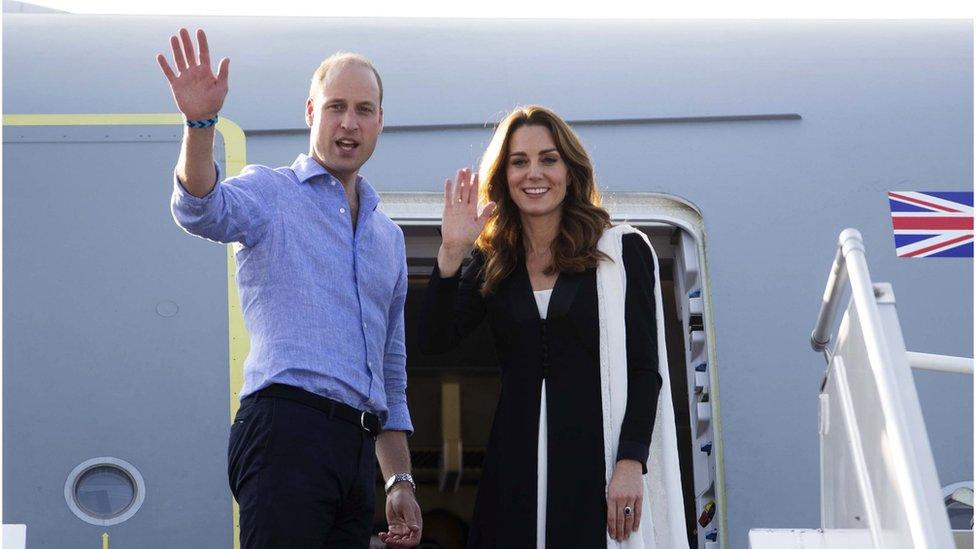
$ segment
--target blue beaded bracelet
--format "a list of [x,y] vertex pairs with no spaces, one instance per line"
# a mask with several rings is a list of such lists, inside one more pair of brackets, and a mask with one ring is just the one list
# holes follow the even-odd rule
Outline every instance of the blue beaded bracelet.
[[207,128],[216,125],[218,121],[218,116],[215,115],[214,117],[209,119],[203,120],[186,120],[186,125],[191,128]]

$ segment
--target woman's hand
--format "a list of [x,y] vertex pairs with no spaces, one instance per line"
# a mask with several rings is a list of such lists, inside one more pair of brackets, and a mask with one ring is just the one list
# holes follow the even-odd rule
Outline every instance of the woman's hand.
[[438,255],[438,266],[442,277],[449,277],[455,274],[464,258],[473,247],[477,238],[495,209],[495,203],[489,202],[479,214],[478,212],[478,173],[473,175],[469,169],[463,168],[457,172],[457,182],[455,186],[450,179],[445,180],[444,203],[441,228],[442,242]]
[[[623,459],[616,464],[610,483],[608,493],[607,525],[610,537],[618,541],[625,541],[632,532],[637,532],[640,523],[642,504],[642,466],[637,460]],[[627,506],[632,510],[629,514],[624,511]]]

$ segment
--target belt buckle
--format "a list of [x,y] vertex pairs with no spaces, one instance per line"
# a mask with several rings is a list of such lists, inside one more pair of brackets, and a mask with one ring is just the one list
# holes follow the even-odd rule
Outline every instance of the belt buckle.
[[373,434],[373,432],[367,427],[365,423],[366,415],[367,412],[363,411],[364,412],[361,412],[360,420],[361,426],[365,431],[371,434]]

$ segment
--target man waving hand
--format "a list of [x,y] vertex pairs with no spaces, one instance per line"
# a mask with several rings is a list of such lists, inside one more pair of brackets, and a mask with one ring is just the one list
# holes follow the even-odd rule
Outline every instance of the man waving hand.
[[229,483],[240,506],[241,542],[243,548],[367,548],[373,514],[375,465],[378,458],[386,482],[388,531],[380,535],[387,544],[413,547],[421,541],[421,513],[415,498],[406,437],[413,429],[407,406],[403,309],[408,286],[403,231],[377,208],[380,196],[358,171],[371,155],[383,126],[382,81],[370,61],[356,54],[336,54],[326,59],[314,73],[305,112],[310,134],[309,154],[300,154],[290,167],[247,166],[240,175],[220,181],[213,155],[215,125],[228,90],[229,59],[222,59],[214,76],[204,31],[196,31],[199,56],[187,29],[170,38],[174,67],[161,55],[156,56],[186,123],[170,207],[177,222],[187,232],[216,242],[237,243],[238,286],[252,349],[245,362],[240,408],[231,429],[228,457]]

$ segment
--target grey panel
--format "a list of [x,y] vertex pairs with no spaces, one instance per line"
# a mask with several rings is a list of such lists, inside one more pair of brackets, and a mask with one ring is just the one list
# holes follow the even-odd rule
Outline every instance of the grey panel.
[[[225,481],[226,443],[229,423],[226,264],[225,248],[187,235],[173,223],[168,207],[178,143],[22,143],[4,142],[3,408],[4,523],[27,523],[30,548],[100,547],[102,532],[108,532],[114,548],[230,547],[231,533],[231,498]],[[62,494],[66,477],[77,464],[97,456],[113,456],[131,462],[144,476],[148,494],[140,511],[127,522],[106,528],[86,524],[70,513]],[[48,132],[72,136],[73,128],[48,128]]]
[[[214,59],[230,57],[230,92],[223,111],[249,129],[303,129],[303,106],[312,72],[323,58],[338,50],[361,52],[373,59],[384,78],[387,125],[488,122],[516,104],[534,102],[551,105],[566,117],[579,119],[746,114],[795,112],[811,99],[846,101],[860,79],[858,74],[907,68],[926,74],[958,66],[965,74],[971,71],[971,21],[696,21],[403,19],[42,15],[9,14],[4,17],[4,76],[15,75],[4,89],[4,112],[49,112],[54,104],[60,112],[175,112],[168,87],[153,57],[169,51],[168,37],[181,26],[206,28]],[[924,80],[900,80],[901,85],[924,84]],[[71,74],[70,93],[65,93],[65,74]],[[886,94],[901,95],[899,85]]]

